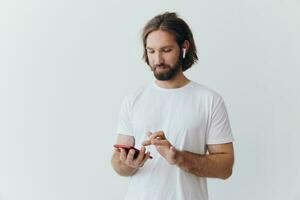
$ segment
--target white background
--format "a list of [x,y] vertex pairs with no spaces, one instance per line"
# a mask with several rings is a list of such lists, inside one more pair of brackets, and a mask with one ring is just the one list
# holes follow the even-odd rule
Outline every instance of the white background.
[[223,199],[238,200],[268,199],[277,200],[300,200],[299,184],[300,174],[299,148],[300,134],[300,63],[299,59],[300,45],[300,1],[259,0],[243,1],[238,0],[220,1],[119,1],[29,0],[1,0],[0,8],[0,200],[80,200],[121,199],[125,195],[128,178],[120,177],[110,167],[110,158],[116,135],[115,131],[121,102],[125,94],[154,79],[152,73],[141,59],[142,55],[141,31],[147,20],[165,11],[175,11],[191,26],[198,49],[200,61],[185,74],[191,79],[207,86],[221,94],[225,101],[235,139],[235,148],[236,160],[232,177],[225,181],[209,178],[209,192],[211,200]]

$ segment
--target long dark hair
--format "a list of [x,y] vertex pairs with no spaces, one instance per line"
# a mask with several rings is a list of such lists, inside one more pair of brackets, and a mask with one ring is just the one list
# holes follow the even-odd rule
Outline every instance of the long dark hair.
[[193,35],[189,27],[185,21],[178,17],[176,13],[174,12],[165,12],[165,13],[158,15],[153,18],[147,23],[143,29],[143,32],[142,37],[144,49],[143,59],[149,66],[149,62],[146,49],[146,41],[149,34],[153,31],[160,30],[167,31],[173,35],[174,35],[176,41],[180,49],[182,48],[182,44],[183,44],[185,40],[189,41],[190,45],[185,57],[185,59],[181,59],[182,69],[182,71],[189,69],[192,65],[198,61],[197,52],[197,51],[193,37]]

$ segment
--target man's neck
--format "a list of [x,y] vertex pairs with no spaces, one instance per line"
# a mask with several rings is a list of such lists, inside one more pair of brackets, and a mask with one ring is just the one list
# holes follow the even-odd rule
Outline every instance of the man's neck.
[[160,87],[168,89],[178,88],[182,87],[190,82],[190,80],[186,78],[182,71],[180,71],[174,78],[166,81],[155,80],[155,83]]

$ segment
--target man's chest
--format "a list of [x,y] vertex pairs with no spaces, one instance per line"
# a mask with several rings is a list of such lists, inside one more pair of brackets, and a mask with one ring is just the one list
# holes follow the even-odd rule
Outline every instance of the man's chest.
[[208,106],[201,102],[196,103],[190,100],[190,101],[181,102],[175,101],[170,101],[155,103],[144,102],[138,103],[133,107],[131,119],[132,119],[132,125],[136,139],[142,141],[146,139],[146,134],[148,131],[153,132],[163,130],[168,138],[173,142],[192,141],[196,143],[199,141],[203,142],[206,133],[209,120],[209,113]]

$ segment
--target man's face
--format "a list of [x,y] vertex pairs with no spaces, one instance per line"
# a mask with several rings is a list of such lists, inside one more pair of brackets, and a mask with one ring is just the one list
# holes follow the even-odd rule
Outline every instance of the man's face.
[[158,30],[150,33],[147,38],[146,43],[146,47],[149,64],[153,71],[154,75],[157,79],[162,81],[167,80],[174,78],[181,69],[181,65],[179,57],[180,53],[180,49],[175,40],[174,36],[168,32],[160,30]]

